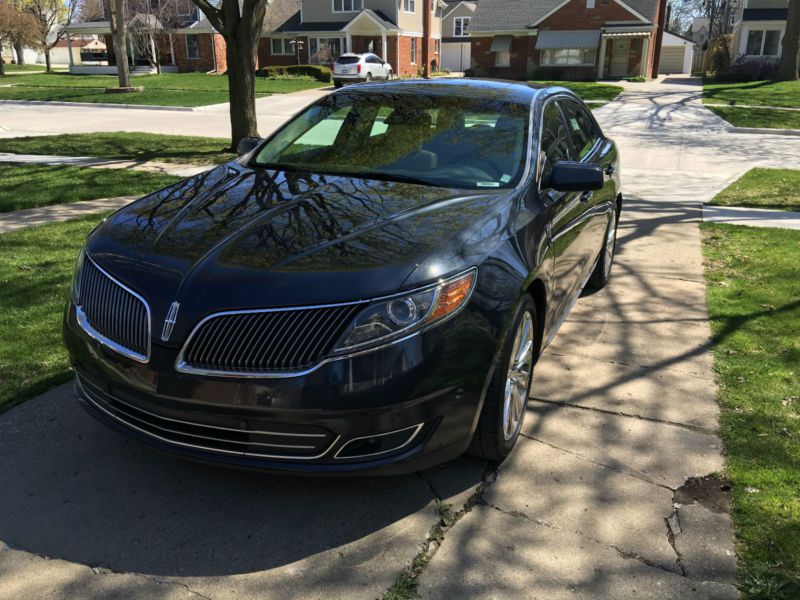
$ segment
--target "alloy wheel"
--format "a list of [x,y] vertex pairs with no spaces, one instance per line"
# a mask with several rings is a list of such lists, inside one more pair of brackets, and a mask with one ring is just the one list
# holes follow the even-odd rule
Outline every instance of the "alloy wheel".
[[510,440],[516,436],[521,426],[526,408],[533,363],[534,326],[532,317],[529,311],[525,311],[516,331],[506,380],[502,420],[502,427],[505,440]]

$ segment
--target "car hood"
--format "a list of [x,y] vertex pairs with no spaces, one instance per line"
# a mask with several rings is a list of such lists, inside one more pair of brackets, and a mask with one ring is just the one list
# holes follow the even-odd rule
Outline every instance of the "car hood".
[[116,212],[89,237],[86,250],[95,262],[150,300],[154,320],[162,319],[173,300],[181,303],[181,310],[200,316],[219,310],[322,304],[370,298],[400,290],[414,269],[424,261],[432,278],[466,267],[464,255],[456,250],[468,239],[472,242],[482,216],[504,196],[499,192],[484,193],[348,177],[247,168],[232,162],[152,194]]

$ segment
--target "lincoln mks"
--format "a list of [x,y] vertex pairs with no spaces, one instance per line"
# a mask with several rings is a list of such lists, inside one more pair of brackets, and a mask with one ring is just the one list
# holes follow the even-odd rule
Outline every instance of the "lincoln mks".
[[78,402],[96,418],[152,446],[190,459],[277,472],[344,474],[410,472],[452,459],[466,452],[497,462],[509,455],[523,427],[537,359],[585,288],[602,288],[610,277],[622,200],[617,149],[577,96],[563,88],[478,80],[372,82],[331,93],[301,112],[266,139],[243,139],[239,158],[149,195],[115,212],[91,232],[80,254],[64,321],[64,336],[76,377]]

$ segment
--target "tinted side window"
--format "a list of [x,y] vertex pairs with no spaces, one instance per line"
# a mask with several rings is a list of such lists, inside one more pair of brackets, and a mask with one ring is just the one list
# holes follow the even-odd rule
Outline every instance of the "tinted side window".
[[542,180],[544,181],[548,178],[554,164],[559,161],[566,160],[576,160],[571,143],[570,133],[555,102],[550,102],[544,109],[541,148],[544,155],[543,159]]
[[560,102],[569,126],[573,142],[578,154],[578,159],[581,160],[587,156],[596,142],[599,136],[597,129],[593,120],[584,107],[572,100],[568,99],[561,99]]

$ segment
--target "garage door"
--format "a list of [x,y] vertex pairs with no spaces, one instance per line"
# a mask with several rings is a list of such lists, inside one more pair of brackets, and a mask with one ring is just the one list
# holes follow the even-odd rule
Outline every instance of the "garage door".
[[470,43],[442,43],[442,68],[455,72],[462,72],[471,67],[471,48]]
[[684,56],[686,50],[686,46],[662,46],[659,73],[664,74],[676,74],[683,73]]

